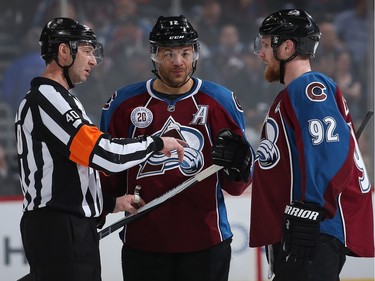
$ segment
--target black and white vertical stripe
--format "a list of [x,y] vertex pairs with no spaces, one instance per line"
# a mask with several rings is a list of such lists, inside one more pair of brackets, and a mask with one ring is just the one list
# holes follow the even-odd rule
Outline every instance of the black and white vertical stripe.
[[[118,172],[140,163],[147,159],[155,150],[155,142],[151,137],[136,139],[111,139],[109,135],[101,134],[94,146],[89,148],[92,152],[87,160],[88,166],[73,162],[69,158],[74,153],[79,156],[80,151],[71,151],[71,144],[82,126],[91,126],[96,129],[86,114],[80,102],[58,83],[45,78],[37,78],[32,81],[31,90],[20,104],[16,117],[15,123],[19,169],[20,180],[24,196],[24,211],[30,211],[47,206],[81,216],[90,217],[98,217],[103,209],[103,201],[99,178],[97,170],[101,170],[108,173]],[[67,113],[74,111],[75,120],[67,119]]]

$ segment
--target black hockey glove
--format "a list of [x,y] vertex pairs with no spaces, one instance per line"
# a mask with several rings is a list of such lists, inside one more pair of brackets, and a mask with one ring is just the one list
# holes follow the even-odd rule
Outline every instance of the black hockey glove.
[[228,129],[224,129],[219,132],[217,137],[216,142],[212,149],[212,156],[214,164],[218,165],[223,166],[226,173],[231,181],[242,181],[246,182],[248,180],[250,173],[250,169],[252,162],[252,154],[251,149],[249,144],[243,137],[236,134]]
[[320,233],[320,222],[324,220],[325,216],[325,210],[316,204],[309,203],[305,203],[298,201],[294,201],[285,207],[285,215],[283,225],[283,234],[282,249],[285,253],[289,262],[289,258],[293,262],[302,262],[308,260],[312,260],[315,256],[319,241]]

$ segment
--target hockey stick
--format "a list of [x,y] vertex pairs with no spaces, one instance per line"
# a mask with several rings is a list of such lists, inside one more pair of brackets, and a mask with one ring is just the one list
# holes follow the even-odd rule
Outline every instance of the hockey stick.
[[359,139],[359,138],[364,130],[367,124],[373,115],[375,113],[371,110],[369,111],[368,111],[360,126],[357,131],[356,134],[357,139]]
[[154,199],[137,210],[139,211],[135,214],[132,214],[125,217],[110,225],[99,232],[99,239],[101,239],[141,216],[149,212],[164,202],[170,199],[184,190],[192,186],[196,183],[202,181],[223,168],[224,167],[214,164],[200,172],[194,176],[191,177],[177,186],[168,191],[162,195]]

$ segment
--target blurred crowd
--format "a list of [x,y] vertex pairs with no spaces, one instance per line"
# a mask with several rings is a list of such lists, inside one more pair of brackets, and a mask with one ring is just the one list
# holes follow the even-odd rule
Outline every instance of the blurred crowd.
[[[29,88],[29,83],[32,77],[42,74],[44,63],[40,57],[38,41],[40,32],[45,23],[57,16],[65,16],[74,18],[91,26],[104,46],[105,58],[104,63],[92,72],[88,82],[75,87],[73,91],[83,103],[94,123],[98,124],[102,105],[112,94],[114,90],[126,84],[142,81],[152,77],[148,36],[154,22],[161,15],[185,15],[198,31],[201,49],[197,69],[194,76],[222,84],[234,91],[245,111],[249,139],[256,148],[260,125],[264,118],[269,104],[283,85],[263,82],[263,63],[252,53],[253,41],[257,33],[257,28],[265,16],[276,10],[294,7],[304,9],[312,15],[319,25],[323,35],[316,56],[312,62],[313,68],[332,77],[342,89],[357,127],[369,108],[373,110],[371,92],[373,88],[373,79],[369,79],[373,73],[373,36],[368,35],[373,31],[373,2],[369,0],[301,0],[287,1],[265,0],[139,0],[73,0],[46,0],[30,1],[15,0],[0,2],[0,46],[0,55],[2,59],[0,73],[0,103],[7,104],[13,115],[19,103]],[[372,153],[364,137],[361,146],[365,156]],[[368,155],[368,160],[373,166],[373,159]],[[8,147],[8,153],[12,155],[12,150]],[[0,194],[2,184],[0,180]]]

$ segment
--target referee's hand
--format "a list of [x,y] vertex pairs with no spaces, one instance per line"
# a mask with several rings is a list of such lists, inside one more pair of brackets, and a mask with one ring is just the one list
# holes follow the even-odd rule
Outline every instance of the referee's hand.
[[133,214],[137,213],[137,209],[145,205],[145,203],[143,199],[138,195],[135,195],[127,194],[116,198],[116,204],[113,213],[121,212],[122,211],[126,211],[132,214]]
[[183,161],[184,151],[184,146],[188,145],[187,144],[187,143],[181,140],[173,138],[174,137],[161,137],[162,141],[163,139],[164,146],[162,150],[159,151],[168,157],[172,156],[171,155],[171,151],[176,150],[178,156],[179,162],[182,162]]

